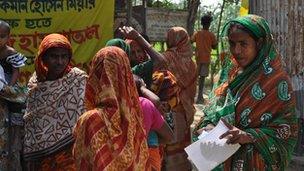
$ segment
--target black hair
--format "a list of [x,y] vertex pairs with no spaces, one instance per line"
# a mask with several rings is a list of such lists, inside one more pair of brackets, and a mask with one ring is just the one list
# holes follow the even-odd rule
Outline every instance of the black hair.
[[133,78],[135,82],[138,94],[140,95],[138,96],[142,96],[142,94],[140,90],[142,78],[140,76],[133,74]]
[[142,37],[149,43],[151,43],[149,38],[148,35],[144,34],[141,34]]
[[205,14],[205,15],[201,17],[201,25],[204,27],[209,27],[213,19],[213,17],[209,14]]
[[0,27],[4,27],[7,31],[9,35],[10,32],[10,25],[6,22],[2,20],[0,20]]

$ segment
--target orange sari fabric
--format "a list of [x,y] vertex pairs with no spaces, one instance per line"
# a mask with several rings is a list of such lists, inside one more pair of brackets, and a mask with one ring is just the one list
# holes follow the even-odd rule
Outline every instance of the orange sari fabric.
[[73,171],[77,170],[76,167],[74,159],[72,153],[72,145],[68,145],[64,150],[57,152],[57,153],[37,161],[33,162],[27,162],[23,168],[23,170],[28,171]]
[[161,70],[154,72],[152,76],[153,82],[152,81],[151,89],[160,99],[162,101],[168,102],[171,108],[172,109],[178,105],[180,101],[179,98],[180,89],[178,85],[177,84],[175,76],[169,71],[165,70]]
[[146,171],[161,171],[162,161],[162,157],[160,153],[160,148],[158,147],[156,148],[149,148],[149,157],[148,161],[149,165],[147,167]]
[[168,50],[163,54],[166,60],[165,69],[171,71],[176,78],[177,82],[181,89],[180,96],[182,107],[185,113],[186,123],[188,127],[192,124],[194,115],[195,114],[194,99],[196,91],[196,65],[192,59],[193,52],[191,46],[189,35],[185,29],[181,27],[173,27],[168,31],[167,38],[167,42]]
[[82,171],[89,170],[145,170],[146,163],[149,155],[146,137],[143,125],[143,115],[140,107],[138,94],[136,88],[130,68],[128,58],[125,52],[119,48],[115,47],[107,47],[100,50],[93,59],[89,76],[86,88],[85,103],[89,111],[83,114],[78,121],[74,130],[75,141],[74,150],[74,154],[76,161],[77,168]]
[[[258,67],[256,72],[254,73],[247,79],[251,81],[246,82],[239,88],[240,98],[238,105],[236,107],[235,126],[252,134],[254,129],[255,135],[255,145],[244,145],[228,160],[224,164],[224,171],[237,170],[262,170],[266,170],[271,160],[276,159],[273,163],[278,162],[272,165],[272,170],[280,170],[279,168],[283,169],[279,163],[284,163],[285,167],[287,166],[289,162],[286,158],[288,158],[286,152],[293,148],[292,141],[296,141],[298,131],[298,127],[294,113],[295,99],[291,87],[292,87],[289,76],[283,69],[280,57],[278,54],[275,59],[270,62],[273,72],[268,75],[261,71],[263,66]],[[257,95],[255,88],[258,84],[263,92],[263,99],[256,100],[256,93]],[[229,80],[233,80],[240,68],[236,66],[229,74]],[[284,89],[286,99],[282,99],[282,95],[280,95],[282,82],[286,82]],[[250,113],[248,116],[244,115],[245,111],[250,109]],[[245,166],[238,164],[239,161],[247,163]],[[252,154],[249,153],[251,147],[254,149]],[[271,116],[271,120],[267,120],[267,115]],[[271,154],[266,157],[262,154]],[[284,146],[284,148],[279,148],[280,146]],[[276,157],[280,155],[285,157]],[[271,151],[274,147],[275,151]],[[268,146],[270,143],[272,146]]]
[[66,150],[62,151],[55,155],[45,159],[41,162],[41,171],[75,171],[76,169],[75,162],[72,155],[72,146],[69,146]]
[[[36,58],[35,59],[35,69],[37,76],[37,80],[40,82],[42,82],[46,80],[46,77],[48,72],[48,68],[44,65],[42,60],[43,56],[48,49],[53,48],[62,48],[67,49],[71,52],[70,53],[72,57],[72,47],[68,39],[64,36],[63,35],[54,33],[55,34],[50,34],[45,37],[42,41],[39,47],[38,53]],[[72,66],[68,65],[64,72],[61,74],[64,75],[70,71]]]

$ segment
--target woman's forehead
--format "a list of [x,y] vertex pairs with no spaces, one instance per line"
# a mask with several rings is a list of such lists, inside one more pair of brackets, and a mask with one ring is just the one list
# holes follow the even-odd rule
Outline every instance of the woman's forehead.
[[235,37],[244,38],[251,37],[252,39],[252,36],[246,31],[240,28],[236,27],[232,27],[229,31],[228,35],[228,39],[231,39],[232,37],[235,38]]
[[247,32],[244,26],[237,24],[235,25],[231,25],[229,30],[228,34],[235,33],[239,33],[237,32],[243,33],[247,33]]

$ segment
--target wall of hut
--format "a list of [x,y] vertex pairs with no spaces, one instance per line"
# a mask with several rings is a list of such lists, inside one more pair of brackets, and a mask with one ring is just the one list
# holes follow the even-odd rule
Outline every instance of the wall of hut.
[[296,110],[297,114],[300,119],[301,124],[300,134],[298,144],[295,153],[304,155],[304,136],[303,132],[304,114],[304,0],[250,0],[250,13],[260,15],[267,19],[273,32],[273,37],[275,41],[278,50],[282,56],[284,61],[286,65],[286,69],[290,75],[292,79],[293,87],[295,94],[297,103]]

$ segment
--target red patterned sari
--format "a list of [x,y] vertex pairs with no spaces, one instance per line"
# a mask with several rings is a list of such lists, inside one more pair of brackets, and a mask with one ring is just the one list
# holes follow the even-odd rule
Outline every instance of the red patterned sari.
[[74,131],[75,140],[74,153],[78,169],[82,171],[89,170],[145,170],[148,154],[147,142],[145,132],[143,126],[143,115],[140,107],[139,100],[127,55],[120,48],[114,47],[107,47],[100,50],[95,56],[92,61],[91,70],[86,88],[85,101],[87,107],[89,111],[83,114],[78,121]]

